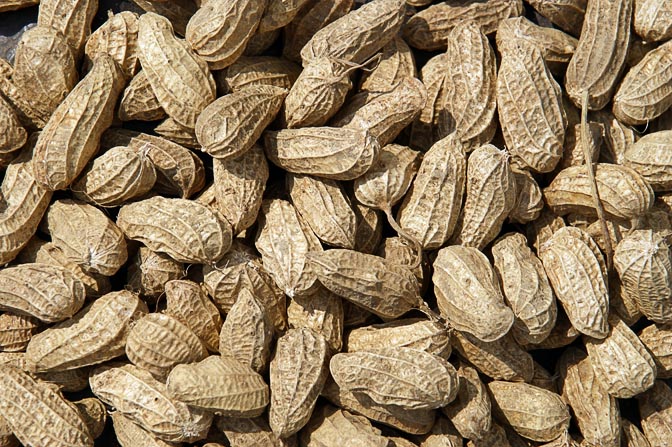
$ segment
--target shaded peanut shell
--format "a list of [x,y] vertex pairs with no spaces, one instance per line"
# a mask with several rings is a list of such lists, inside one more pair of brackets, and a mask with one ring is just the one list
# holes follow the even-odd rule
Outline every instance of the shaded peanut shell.
[[654,385],[650,390],[638,397],[639,411],[641,419],[641,425],[644,433],[651,447],[663,447],[669,444],[672,439],[672,392],[669,387],[663,380],[657,380]]
[[616,316],[612,316],[609,320],[611,327],[607,337],[601,340],[586,338],[585,342],[590,360],[597,377],[604,385],[608,393],[617,398],[630,398],[642,393],[653,386],[656,376],[656,369],[654,360],[644,345],[630,328]]
[[381,213],[377,210],[364,206],[353,200],[353,209],[357,218],[357,226],[355,236],[355,249],[360,252],[370,254],[374,252],[382,237],[382,224],[383,218]]
[[308,0],[269,0],[260,23],[259,24],[258,32],[269,32],[284,27],[290,23],[294,18],[308,2]]
[[530,0],[529,4],[542,16],[546,18],[561,29],[577,38],[581,33],[582,25],[586,9],[587,0]]
[[110,415],[113,426],[116,439],[122,447],[131,447],[139,445],[147,447],[174,447],[175,443],[169,443],[159,439],[119,412],[115,412]]
[[203,151],[216,158],[224,159],[237,157],[249,150],[259,138],[264,130],[273,120],[279,111],[287,91],[279,87],[262,85],[243,89],[224,96],[209,104],[203,111],[196,122],[196,136]]
[[15,368],[3,365],[0,369],[0,415],[5,421],[19,441],[24,445],[48,445],[56,447],[93,447],[93,441],[85,424],[77,410],[66,401],[60,394],[49,387],[33,379],[27,374]]
[[107,21],[92,33],[86,42],[85,49],[86,62],[90,64],[97,54],[101,53],[110,55],[118,64],[127,78],[131,78],[135,74],[139,67],[138,54],[138,15],[129,11],[123,11],[114,15],[110,15]]
[[36,180],[50,190],[58,190],[67,188],[83,170],[90,160],[96,153],[101,135],[112,123],[114,112],[114,105],[124,86],[123,73],[111,57],[101,54],[96,57],[92,69],[77,85],[60,104],[53,113],[39,136],[34,150],[33,163]]
[[171,442],[190,442],[205,438],[213,418],[212,413],[191,407],[186,404],[171,397],[165,385],[152,377],[150,373],[132,365],[127,365],[104,366],[93,371],[89,380],[92,393],[106,404],[111,406],[135,423],[159,438]]
[[185,38],[193,50],[215,70],[220,70],[232,64],[240,57],[259,24],[268,0],[247,0],[243,1],[231,0],[216,0],[211,2],[204,3],[189,20],[186,29]]
[[102,433],[105,427],[107,416],[107,410],[102,402],[95,398],[85,398],[75,402],[73,402],[81,416],[90,434],[92,439],[97,439]]
[[166,254],[155,252],[144,246],[139,248],[136,254],[132,259],[128,266],[126,278],[129,289],[146,297],[157,298],[164,292],[164,286],[168,281],[180,279],[184,276],[185,269],[183,264],[176,261]]
[[[225,435],[227,440],[233,445],[241,447],[296,447],[297,444],[295,436],[282,439],[276,436],[272,431],[265,416],[261,416],[256,418],[229,418],[225,417],[217,418],[216,423],[216,427]],[[213,444],[212,447],[219,447],[221,444]]]
[[664,131],[654,132],[643,136],[633,144],[627,148],[623,156],[623,164],[628,167],[634,170],[642,176],[654,191],[665,191],[672,190],[672,176],[670,176],[670,167],[672,160],[669,155],[671,146],[672,130],[666,130]]
[[424,249],[435,249],[441,247],[452,235],[457,223],[466,181],[466,161],[462,145],[454,137],[450,136],[435,143],[424,156],[414,180],[399,209],[398,220],[401,227],[418,240]]
[[672,340],[672,328],[668,325],[663,325],[653,324],[643,329],[638,335],[639,338],[650,353],[656,365],[657,378],[664,379],[672,378],[672,350],[670,349]]
[[218,261],[231,246],[231,227],[217,214],[205,206],[185,199],[168,199],[159,196],[126,205],[120,209],[116,222],[127,237],[142,242],[153,251],[167,254],[178,262],[197,263],[212,263]]
[[311,295],[305,296],[296,296],[292,298],[287,307],[287,315],[288,323],[290,328],[308,328],[324,337],[332,352],[339,352],[343,345],[344,312],[342,299],[324,288],[319,288],[316,292]]
[[477,371],[473,368],[461,362],[457,370],[459,385],[456,400],[447,406],[442,408],[443,413],[447,416],[461,436],[468,439],[480,439],[484,437],[491,428],[492,424],[491,407],[491,402],[486,386],[480,379]]
[[[652,206],[654,197],[652,189],[642,176],[632,169],[624,166],[602,163],[596,163],[595,177],[600,199],[606,215],[613,218],[627,220],[641,216]],[[561,171],[544,191],[544,199],[553,212],[562,215],[572,212],[591,215],[595,215],[594,204],[590,191],[588,175],[584,166],[572,166]]]
[[271,356],[271,346],[273,339],[274,328],[266,310],[248,289],[241,289],[237,300],[228,313],[220,331],[219,340],[219,348],[223,355],[231,356],[244,365],[261,374],[265,371]]
[[139,299],[137,295],[127,291],[120,291],[106,294],[78,312],[72,319],[49,328],[33,337],[27,348],[26,358],[36,372],[66,371],[100,363],[123,355],[129,331],[132,323],[148,311],[146,304]]
[[337,408],[330,405],[324,405],[317,408],[311,420],[300,434],[300,445],[314,446],[359,445],[373,447],[389,447],[389,440],[380,434],[380,430],[372,426],[368,419]]
[[[8,103],[4,99],[0,97],[0,125],[4,130],[0,138],[0,156],[9,159],[15,155],[14,153],[23,147],[27,140],[28,134],[21,124],[18,118]],[[2,163],[3,165],[9,163]]]
[[509,213],[514,208],[516,200],[515,178],[510,167],[507,153],[489,144],[480,147],[470,154],[467,165],[466,182],[466,196],[460,222],[453,236],[454,243],[468,247],[483,248],[496,237]]
[[215,412],[216,414],[233,417],[255,417],[261,414],[269,401],[269,389],[263,378],[247,366],[228,356],[210,356],[197,363],[178,365],[173,369],[168,377],[166,384],[169,395],[182,402],[188,403],[190,407]]
[[139,18],[139,57],[142,67],[161,106],[176,123],[188,129],[194,129],[197,117],[209,103],[215,99],[215,84],[206,62],[193,52],[186,41],[177,39],[173,33],[173,26],[168,19],[150,11]]
[[523,224],[538,219],[544,207],[543,196],[540,186],[534,178],[528,171],[522,170],[512,169],[516,185],[516,202],[514,207],[507,218],[511,221]]
[[231,65],[225,70],[219,71],[214,74],[217,85],[218,91],[225,92],[235,92],[250,87],[264,85],[274,86],[290,90],[301,72],[301,66],[282,58],[270,56],[258,56],[256,57],[241,57],[235,63]]
[[296,174],[286,174],[287,189],[294,206],[302,218],[312,230],[318,238],[328,245],[337,247],[354,249],[357,222],[355,214],[342,186],[337,181]]
[[492,397],[493,410],[520,435],[530,440],[545,442],[551,441],[559,436],[569,428],[570,414],[566,405],[562,400],[560,396],[547,390],[524,383],[494,381],[487,385]]
[[166,313],[179,320],[194,332],[210,352],[219,352],[219,334],[222,324],[222,320],[219,311],[206,295],[204,288],[200,285],[188,280],[172,280],[165,283],[166,304],[167,308]]
[[[447,136],[447,132],[452,128],[450,117],[444,110],[451,92],[448,88],[448,79],[446,75],[453,67],[453,61],[447,52],[431,57],[421,69],[420,78],[427,90],[427,99],[424,107],[412,125],[410,139],[410,146],[415,149],[426,151],[435,143]],[[491,132],[487,132],[487,139],[492,138],[495,128],[493,127]],[[459,70],[460,64],[454,64],[455,69]],[[494,77],[490,88],[494,89]]]
[[380,257],[343,249],[332,249],[322,252],[312,252],[308,254],[308,260],[310,267],[320,281],[327,289],[349,301],[379,316],[386,318],[398,318],[412,308],[421,304],[417,280],[411,271],[407,267],[395,264]]
[[663,41],[672,37],[672,20],[670,19],[671,7],[667,2],[656,0],[637,0],[634,5],[635,10],[633,19],[634,31],[647,41]]
[[[416,66],[414,56],[406,42],[399,35],[394,38],[382,48],[380,60],[372,70],[363,73],[359,87],[359,91],[367,91],[371,92],[380,91],[388,91],[403,79],[410,77],[417,77]],[[342,1],[340,3],[345,3],[350,0]]]
[[143,69],[133,77],[124,91],[122,97],[119,107],[118,116],[120,120],[125,121],[137,120],[144,121],[152,121],[166,118],[167,114],[161,106],[152,89],[146,74]]
[[468,332],[485,342],[492,342],[504,336],[511,328],[514,322],[514,313],[504,303],[504,298],[494,270],[487,258],[475,248],[465,247],[455,245],[441,249],[434,263],[434,273],[432,279],[439,309],[441,313],[455,329]]

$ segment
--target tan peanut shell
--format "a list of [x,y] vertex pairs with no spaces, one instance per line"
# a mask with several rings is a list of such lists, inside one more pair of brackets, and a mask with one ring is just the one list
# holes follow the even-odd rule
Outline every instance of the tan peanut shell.
[[467,447],[484,447],[496,445],[502,447],[512,447],[512,445],[507,438],[511,438],[511,434],[506,432],[504,428],[496,422],[493,422],[491,428],[481,439],[475,440],[469,440],[466,444]]
[[296,174],[287,174],[287,189],[294,206],[302,218],[320,240],[331,246],[354,249],[357,221],[356,216],[342,187],[337,181]]
[[[455,132],[458,139],[468,148],[473,148],[490,141],[494,124],[496,101],[496,82],[497,76],[494,52],[482,29],[475,22],[465,22],[457,25],[449,34],[446,56],[451,62],[443,80],[444,97],[437,98],[438,130],[442,136]],[[431,94],[429,86],[427,94]]]
[[0,155],[2,164],[9,164],[3,162],[11,160],[17,151],[23,147],[27,140],[28,134],[21,124],[18,118],[10,105],[5,100],[0,97],[0,124],[4,130],[3,134],[0,137]]
[[0,81],[0,89],[10,103],[14,106],[19,117],[23,123],[40,129],[44,127],[51,115],[58,105],[73,88],[79,79],[74,56],[66,39],[60,32],[47,26],[36,26],[23,33],[16,48],[13,70],[4,75],[7,78]]
[[526,224],[526,235],[529,243],[538,255],[540,248],[545,242],[549,240],[553,233],[559,229],[565,226],[565,222],[562,217],[557,216],[546,207],[544,207],[541,212],[538,218]]
[[470,334],[454,331],[452,335],[452,345],[462,358],[466,360],[482,373],[496,380],[523,381],[530,381],[534,374],[534,362],[531,355],[521,348],[509,334],[493,342],[484,342]]
[[468,247],[483,248],[497,236],[506,218],[515,205],[516,198],[515,189],[515,178],[511,169],[507,153],[489,144],[480,147],[470,154],[467,165],[466,184],[466,196],[460,221],[453,237],[454,243]]
[[42,321],[53,323],[67,319],[74,315],[84,305],[85,293],[84,285],[76,278],[72,272],[62,267],[36,263],[29,263],[6,268],[0,270],[0,309],[20,314],[34,317]]
[[672,328],[668,325],[653,324],[643,329],[638,335],[639,338],[650,353],[656,365],[657,378],[662,379],[667,379],[672,377],[672,352],[670,349],[670,338],[672,335]]
[[179,401],[188,403],[191,407],[214,412],[220,415],[236,417],[254,417],[261,414],[269,401],[269,389],[262,377],[247,366],[228,356],[210,356],[200,362],[180,365],[176,366],[169,375],[166,384],[168,394]]
[[648,318],[657,323],[672,323],[672,264],[669,248],[662,238],[651,230],[637,230],[626,236],[617,245],[614,254],[614,264],[623,285],[623,292],[633,299],[638,309]]
[[672,392],[667,384],[661,380],[656,380],[655,384],[650,390],[638,397],[639,409],[642,429],[651,447],[662,447],[668,444],[672,439]]
[[665,2],[657,0],[638,0],[634,2],[634,12],[633,23],[635,32],[647,41],[663,41],[672,37],[672,22],[670,19],[670,5]]
[[278,340],[274,357],[270,365],[270,378],[271,400],[269,412],[270,427],[275,435],[282,438],[287,437],[297,432],[308,423],[315,407],[316,402],[328,376],[328,348],[325,338],[307,328],[291,329]]
[[229,93],[239,91],[249,87],[265,85],[283,88],[289,91],[301,72],[300,66],[282,58],[270,56],[258,56],[256,57],[241,57],[235,63],[231,65],[225,70],[219,71],[214,74],[217,85],[218,91]]
[[165,283],[166,305],[166,313],[179,320],[193,331],[210,352],[219,352],[219,334],[222,324],[222,320],[219,311],[206,295],[204,288],[197,283],[187,280],[172,280]]
[[443,413],[447,416],[461,436],[468,439],[482,439],[492,427],[491,403],[488,391],[485,385],[479,378],[477,371],[473,368],[461,362],[457,370],[459,385],[456,399],[451,403],[442,409]]
[[628,147],[623,155],[623,164],[628,167],[634,170],[642,176],[654,191],[665,191],[672,190],[672,178],[669,172],[669,167],[672,162],[668,155],[670,146],[669,139],[672,135],[672,130],[666,130],[662,131],[650,133],[643,136],[637,141]]
[[[642,176],[632,169],[624,166],[604,163],[596,163],[595,177],[600,199],[605,212],[608,217],[627,220],[643,215],[652,206],[654,197],[651,187]],[[561,171],[544,190],[544,200],[554,213],[562,215],[572,212],[591,215],[595,214],[594,203],[591,195],[589,182],[585,167],[581,166],[572,166]]]
[[214,70],[222,69],[232,64],[241,55],[260,22],[268,1],[246,0],[242,1],[230,0],[218,0],[202,5],[190,19],[187,25],[185,37],[192,49]]
[[67,199],[62,199],[53,202],[47,212],[43,223],[45,230],[51,237],[53,243],[62,250],[66,257],[81,266],[85,271],[110,276],[116,273],[127,260],[127,248],[123,233],[108,216],[92,205]]
[[150,373],[132,365],[126,364],[106,366],[94,370],[89,379],[91,390],[96,397],[148,431],[159,438],[171,442],[190,442],[205,438],[213,418],[212,413],[191,407],[181,401],[172,398],[166,386],[152,377]]
[[344,307],[342,299],[326,289],[321,287],[317,291],[310,295],[304,296],[296,296],[292,298],[287,307],[287,318],[289,327],[297,329],[302,328],[306,328],[310,329],[324,337],[328,345],[332,352],[339,352],[343,346],[344,316]]
[[129,11],[123,11],[114,15],[110,15],[107,21],[102,25],[87,39],[85,47],[85,54],[87,63],[91,63],[97,54],[101,53],[110,55],[117,63],[125,74],[127,78],[133,77],[139,67],[138,54],[138,15]]
[[184,126],[171,117],[168,117],[154,128],[154,132],[160,136],[183,146],[194,149],[198,149],[199,145],[195,133],[194,129]]
[[503,20],[497,30],[496,40],[498,49],[502,51],[510,45],[514,49],[520,39],[533,44],[540,50],[547,67],[554,73],[563,73],[566,66],[574,52],[578,43],[577,39],[561,31],[554,28],[538,25],[524,17],[516,17]]
[[623,418],[621,421],[622,431],[622,444],[628,447],[650,447],[650,444],[648,440],[640,430],[639,428],[632,423],[627,419]]
[[337,445],[358,445],[374,447],[382,447],[389,446],[389,440],[381,434],[380,430],[372,426],[368,419],[334,407],[330,405],[324,405],[316,409],[315,413],[306,427],[300,434],[300,445],[320,446]]
[[110,293],[96,300],[76,314],[72,319],[51,327],[33,337],[27,348],[26,358],[36,372],[66,371],[100,363],[123,355],[128,334],[132,323],[147,312],[147,306],[133,293],[126,291]]
[[244,288],[249,288],[257,299],[261,301],[268,312],[276,331],[283,331],[287,326],[286,303],[285,296],[261,263],[259,258],[252,254],[250,248],[234,242],[231,251],[225,255],[219,263],[212,267],[204,266],[204,286],[218,308],[223,312],[228,312],[235,302],[240,291]]
[[166,118],[166,113],[156,97],[150,83],[144,70],[141,70],[132,78],[123,93],[119,107],[118,116],[120,120],[125,121],[137,120],[144,121],[151,121]]
[[223,356],[231,356],[244,365],[261,374],[266,370],[271,356],[271,344],[273,340],[274,329],[267,311],[262,304],[255,297],[250,290],[244,288],[240,292],[236,301],[227,315],[219,335],[219,349]]
[[416,442],[419,442],[421,446],[427,447],[438,446],[444,446],[453,447],[465,444],[464,440],[451,422],[446,418],[439,416],[429,433],[421,437],[416,438]]
[[590,360],[584,351],[577,348],[567,348],[561,356],[558,365],[558,370],[561,379],[560,386],[563,397],[572,410],[575,418],[582,434],[587,441],[594,445],[613,446],[619,446],[621,427],[619,406],[617,400],[609,394],[594,370]]
[[372,400],[367,396],[360,393],[356,395],[351,392],[339,387],[338,384],[329,377],[321,395],[332,403],[346,410],[409,434],[423,434],[428,432],[434,424],[436,410],[408,410],[395,406],[378,404]]
[[24,445],[48,445],[56,447],[93,447],[93,441],[85,424],[78,411],[65,400],[60,394],[44,384],[36,381],[27,374],[15,368],[3,365],[0,369],[0,415],[7,423],[18,440]]
[[317,277],[308,261],[308,254],[313,251],[318,252],[323,251],[319,240],[301,218],[294,207],[288,202],[277,199],[266,202],[262,205],[262,215],[254,245],[261,254],[264,267],[282,290],[290,297],[297,294],[308,293],[314,288]]
[[360,252],[370,254],[374,252],[382,237],[382,223],[383,219],[382,215],[379,211],[360,204],[355,200],[352,200],[353,204],[353,209],[357,218],[357,227],[355,235],[355,249]]
[[[564,150],[560,163],[556,166],[556,170],[561,170],[571,166],[579,166],[585,164],[585,153],[581,133],[581,125],[577,124],[567,129],[565,137]],[[593,163],[598,161],[603,140],[604,128],[601,123],[591,122],[587,124],[588,144],[588,151],[590,159]]]
[[539,256],[542,261],[549,280],[557,297],[565,310],[573,326],[581,333],[600,339],[607,336],[609,328],[607,317],[609,309],[609,301],[606,272],[603,257],[594,241],[582,230],[572,227],[566,227],[556,231],[553,235],[539,250]]
[[173,27],[167,18],[151,12],[142,15],[139,20],[139,57],[142,67],[161,106],[176,123],[188,129],[194,129],[197,117],[209,103],[215,99],[215,83],[206,62],[196,55],[185,41],[177,39],[173,33]]
[[379,156],[380,146],[374,136],[366,130],[347,128],[313,127],[298,129],[286,129],[279,131],[266,131],[264,138],[264,144],[266,155],[271,162],[290,173],[307,174],[337,180],[353,180],[366,172]]
[[126,278],[129,289],[146,297],[157,298],[164,292],[164,286],[168,281],[183,278],[185,269],[183,264],[176,261],[166,254],[155,252],[144,246],[139,248],[136,254],[132,259],[128,266]]
[[318,279],[327,289],[349,301],[379,316],[386,318],[398,318],[412,308],[421,304],[417,280],[411,271],[407,267],[395,264],[380,257],[361,253],[352,250],[340,249],[334,249],[321,252],[312,252],[307,256],[310,267],[315,273]]
[[71,271],[84,285],[87,297],[99,297],[107,293],[111,290],[111,285],[108,277],[97,273],[88,273],[74,261],[66,256],[64,252],[52,242],[47,243],[34,237],[19,255],[16,259],[18,263],[31,263],[33,262],[46,264],[59,265]]
[[0,446],[5,447],[19,447],[20,445],[19,441],[14,435],[11,428],[5,419],[0,416]]
[[522,1],[517,0],[489,0],[485,2],[469,3],[441,3],[435,4],[413,15],[405,24],[403,30],[404,39],[413,47],[423,50],[438,50],[446,47],[446,41],[453,28],[462,23],[472,21],[482,28],[485,34],[491,34],[495,32],[501,21],[508,18],[522,15],[523,11]]
[[7,0],[5,3],[4,1],[1,7],[0,5],[0,12],[12,11],[21,9],[29,7],[34,5],[39,4],[39,0]]
[[36,318],[7,312],[0,315],[0,351],[5,352],[15,352],[24,351],[30,340],[37,331],[40,325]]
[[[244,447],[292,447],[297,446],[296,437],[292,436],[284,439],[277,437],[271,430],[265,416],[261,416],[256,418],[218,418],[215,422],[217,427],[233,445]],[[221,444],[215,444],[211,447],[219,447]]]
[[630,398],[642,393],[653,386],[656,376],[656,369],[654,360],[644,345],[630,328],[616,316],[612,316],[609,320],[611,328],[606,338],[600,340],[587,338],[585,342],[589,357],[594,370],[598,378],[604,385],[608,393],[618,398]]
[[333,356],[330,362],[330,370],[333,378],[340,387],[356,394],[365,394],[375,402],[384,405],[394,405],[408,410],[431,409],[442,407],[454,400],[457,394],[458,380],[454,367],[443,358],[416,349],[401,347],[381,348],[351,353],[340,353]]
[[577,107],[581,106],[581,97],[584,91],[588,91],[588,106],[590,110],[598,110],[604,108],[611,98],[624,65],[630,37],[633,6],[633,0],[622,0],[616,1],[600,0],[587,3],[585,15],[578,44],[567,69],[565,80],[565,88],[568,96]]
[[279,87],[269,86],[263,86],[250,87],[226,95],[209,104],[203,111],[196,122],[196,136],[203,151],[216,158],[224,159],[237,157],[249,150],[262,133],[266,126],[273,120],[280,109],[287,91]]
[[259,25],[258,31],[263,33],[275,30],[284,27],[291,22],[294,18],[308,2],[307,0],[269,0]]
[[95,0],[41,0],[37,21],[38,25],[52,28],[62,33],[67,40],[76,58],[80,57],[85,44],[91,33],[91,25],[98,8],[98,2]]
[[614,96],[613,112],[617,119],[625,124],[635,125],[644,124],[656,118],[672,106],[672,91],[669,86],[672,81],[672,71],[669,67],[672,63],[672,44],[664,44],[647,53],[639,63],[630,69],[621,82]]
[[86,165],[96,153],[101,135],[113,123],[114,105],[123,88],[124,81],[122,72],[112,58],[106,55],[98,55],[94,61],[93,68],[77,85],[60,104],[53,113],[39,136],[34,150],[33,163],[36,180],[50,190],[58,190],[67,188],[83,170]]
[[346,352],[368,351],[382,347],[400,347],[421,350],[447,359],[451,352],[450,337],[445,327],[437,322],[416,318],[409,318],[381,324],[376,324],[350,330],[345,337]]
[[257,219],[267,181],[269,176],[268,165],[262,148],[255,144],[240,157],[225,159],[213,159],[213,169],[216,207],[231,225],[233,230],[233,234],[238,234],[253,225]]
[[435,249],[444,245],[453,233],[457,223],[465,187],[466,177],[466,160],[462,145],[452,135],[435,143],[428,152],[424,155],[416,176],[399,209],[397,218],[401,227],[418,240],[424,249]]
[[560,396],[547,390],[524,383],[493,381],[487,385],[492,397],[493,410],[509,424],[520,435],[530,440],[545,442],[551,441],[559,436],[569,428],[570,414],[566,405],[562,400]]
[[400,36],[397,36],[382,48],[380,60],[372,70],[363,73],[359,87],[359,91],[388,91],[402,80],[409,77],[417,77],[417,71],[414,57],[408,45]]
[[149,372],[155,377],[161,380],[165,379],[174,366],[183,363],[193,363],[204,359],[207,355],[207,350],[196,334],[187,326],[168,314],[151,313],[144,316],[135,322],[128,334],[125,350],[126,355],[131,362]]
[[177,34],[184,36],[189,18],[194,15],[198,7],[199,1],[187,0],[175,0],[170,2],[147,0],[133,0],[133,2],[145,11],[164,16],[169,19]]
[[417,263],[418,259],[418,254],[415,249],[412,242],[405,238],[399,236],[386,238],[380,244],[375,254],[398,264],[406,266],[410,268],[414,274],[420,287],[421,294],[423,295],[428,285],[429,273],[429,262],[424,252],[419,264]]
[[288,128],[295,128],[325,125],[332,116],[337,113],[346,100],[346,96],[352,87],[350,76],[353,67],[346,62],[331,58],[323,57],[313,61],[302,70],[286,97],[282,116]]
[[521,40],[507,48],[499,48],[503,53],[497,77],[497,103],[500,123],[508,149],[515,160],[537,172],[549,172],[553,170],[562,156],[567,121],[561,99],[560,87],[554,79],[547,67],[541,51],[533,44]]
[[506,302],[510,305],[515,317],[512,329],[514,337],[522,343],[538,343],[547,337],[556,323],[557,311],[555,298],[542,263],[527,245],[526,237],[519,233],[507,233],[496,240],[492,247],[492,255],[494,259],[494,266],[500,280]]
[[504,336],[511,328],[514,323],[514,313],[504,303],[504,298],[494,270],[487,258],[479,251],[474,248],[455,245],[441,249],[434,263],[434,273],[432,279],[439,309],[441,313],[455,329],[468,332],[485,342],[492,342]]
[[618,120],[606,109],[590,113],[590,120],[602,124],[604,128],[603,141],[605,145],[606,153],[612,162],[623,165],[624,155],[628,147],[634,143],[636,138],[636,134],[632,128],[622,123]]
[[156,172],[153,164],[149,158],[146,151],[138,151],[132,148],[119,146],[111,149],[95,159],[88,168],[84,170],[80,177],[71,187],[77,198],[84,200],[103,207],[110,206],[118,206],[126,202],[142,196],[151,190],[156,181]]
[[220,216],[205,206],[185,199],[167,199],[159,196],[148,199],[123,206],[120,210],[117,219],[117,224],[128,238],[141,241],[154,251],[167,254],[178,262],[199,263],[213,263],[219,260],[231,246],[231,228]]
[[171,447],[176,444],[170,443],[157,438],[149,432],[141,427],[130,419],[119,412],[115,412],[110,415],[114,429],[116,439],[122,447],[130,447],[138,445],[149,447]]
[[381,147],[391,143],[400,133],[404,128],[414,121],[424,107],[427,100],[427,92],[422,82],[415,78],[404,78],[395,85],[388,91],[382,92],[363,92],[354,96],[350,100],[331,121],[332,126],[367,130],[376,139]]
[[406,7],[404,0],[375,0],[363,6],[346,14],[315,32],[310,39],[301,50],[300,54],[304,67],[312,61],[321,57],[328,57],[345,60],[357,64],[361,64],[372,56],[387,44],[397,33],[401,27],[405,15]]
[[115,128],[104,132],[101,142],[102,148],[110,148],[116,146],[126,146],[140,153],[145,153],[153,165],[156,172],[156,180],[153,190],[160,193],[185,198],[189,198],[205,186],[205,170],[202,161],[191,151],[165,138],[125,129]]
[[14,259],[35,233],[52,197],[52,193],[41,186],[34,178],[30,151],[26,150],[20,157],[9,164],[5,171],[5,175],[0,187],[2,210],[0,214],[0,263],[6,263]]

